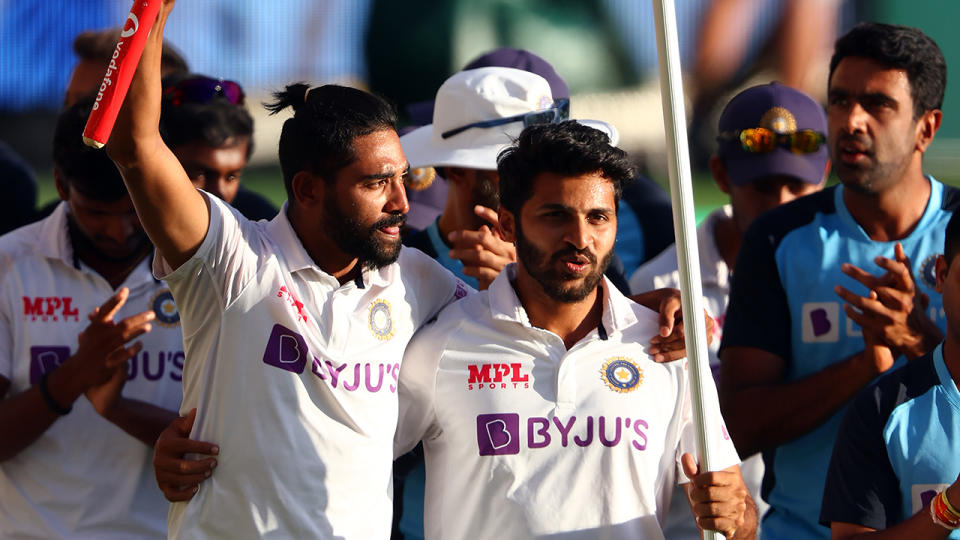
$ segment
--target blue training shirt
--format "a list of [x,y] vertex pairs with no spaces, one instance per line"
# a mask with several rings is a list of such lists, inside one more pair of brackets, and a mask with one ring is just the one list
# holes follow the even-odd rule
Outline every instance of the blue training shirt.
[[[833,521],[857,524],[881,531],[905,520],[922,509],[937,493],[952,484],[960,472],[960,394],[945,364],[941,344],[931,353],[880,378],[876,384],[860,393],[846,412],[838,434],[826,482],[820,519],[827,527]],[[960,539],[960,530],[956,530],[948,537]]]
[[[741,346],[761,349],[778,355],[786,364],[785,382],[796,381],[846,359],[864,348],[860,327],[845,315],[842,299],[833,291],[838,284],[859,295],[867,296],[869,290],[840,270],[845,261],[877,276],[886,272],[873,262],[878,255],[893,259],[895,242],[873,242],[851,216],[843,203],[843,185],[838,185],[774,209],[757,219],[744,237],[734,274],[721,347]],[[764,452],[765,472],[762,495],[771,507],[763,518],[762,539],[829,539],[830,532],[818,523],[826,472],[843,409],[823,424],[795,440]],[[930,178],[931,192],[926,210],[913,231],[900,242],[913,265],[916,288],[930,296],[929,315],[942,330],[946,326],[939,295],[935,289],[934,261],[943,248],[946,224],[960,200],[960,191]]]

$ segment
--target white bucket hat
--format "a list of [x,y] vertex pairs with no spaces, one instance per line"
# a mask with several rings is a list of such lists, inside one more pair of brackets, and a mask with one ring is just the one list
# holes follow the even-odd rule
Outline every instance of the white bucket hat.
[[[411,167],[448,166],[490,170],[496,170],[498,154],[515,141],[527,123],[542,123],[550,121],[550,112],[537,117],[524,115],[549,110],[559,106],[559,101],[555,104],[547,80],[536,74],[514,68],[486,67],[459,72],[447,79],[437,92],[432,124],[421,127],[401,137],[401,143]],[[601,130],[609,136],[612,146],[618,142],[619,134],[611,124],[595,120],[576,120],[585,125]],[[554,121],[563,120],[559,115],[554,115]],[[498,123],[502,119],[513,121]]]

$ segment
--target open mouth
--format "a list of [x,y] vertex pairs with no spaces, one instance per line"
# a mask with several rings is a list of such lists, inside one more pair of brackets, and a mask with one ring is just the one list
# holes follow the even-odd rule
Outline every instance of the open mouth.
[[582,274],[588,269],[591,263],[590,259],[588,257],[581,255],[564,256],[560,260],[568,271],[574,274]]
[[868,158],[870,154],[868,146],[866,145],[854,142],[841,142],[838,146],[840,160],[846,163],[854,163]]

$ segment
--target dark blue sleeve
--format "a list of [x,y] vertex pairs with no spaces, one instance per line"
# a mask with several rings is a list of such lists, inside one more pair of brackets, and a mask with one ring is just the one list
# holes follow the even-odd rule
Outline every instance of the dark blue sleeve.
[[640,226],[643,240],[643,251],[641,263],[648,261],[674,242],[674,233],[670,198],[664,190],[652,180],[643,176],[638,176],[624,188],[622,199],[635,214]]
[[37,186],[32,172],[25,162],[16,155],[10,148],[0,141],[0,191],[3,195],[0,199],[0,235],[34,221],[36,217]]
[[252,191],[248,190],[241,185],[231,205],[239,211],[245,217],[250,220],[255,221],[263,219],[269,220],[276,216],[278,210],[264,197]]
[[885,394],[895,393],[899,385],[889,385],[882,381],[876,385],[863,390],[846,411],[839,430],[828,470],[820,516],[820,523],[829,527],[831,522],[849,523],[880,530],[885,529],[901,521],[901,496],[898,479],[889,460],[882,431],[893,407],[884,406]]
[[782,285],[775,256],[779,237],[768,233],[769,219],[757,219],[744,236],[737,259],[732,281],[730,298],[723,326],[721,351],[727,347],[738,346],[758,348],[775,354],[787,362],[791,362],[791,320],[786,293]]

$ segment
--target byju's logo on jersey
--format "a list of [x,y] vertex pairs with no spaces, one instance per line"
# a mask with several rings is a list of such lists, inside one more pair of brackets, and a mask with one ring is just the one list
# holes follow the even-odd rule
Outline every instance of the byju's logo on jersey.
[[839,318],[839,302],[809,302],[802,305],[801,317],[802,325],[802,342],[807,343],[825,343],[838,341],[840,325]]
[[496,455],[509,455],[518,454],[520,449],[519,415],[515,413],[507,414],[482,414],[477,416],[477,433],[479,449],[479,455],[483,456]]
[[30,385],[36,384],[44,374],[51,372],[68,359],[70,355],[70,348],[63,346],[35,346],[30,348]]
[[169,289],[164,289],[155,293],[150,302],[151,307],[156,317],[155,321],[162,326],[170,328],[176,327],[180,322],[180,315],[171,293]]
[[643,371],[631,358],[619,356],[607,359],[600,370],[601,378],[606,385],[612,390],[619,393],[629,393],[636,389],[643,381]]
[[[516,413],[482,414],[477,416],[477,436],[479,456],[519,454],[521,446],[534,451],[556,445],[566,448],[571,446],[586,447],[597,444],[610,448],[627,443],[636,451],[646,451],[648,444],[649,423],[643,419],[617,416],[573,416],[562,418],[558,416],[546,417],[528,417],[524,423]],[[526,424],[526,441],[522,440],[521,423]]]
[[488,363],[476,365],[468,365],[468,375],[467,386],[468,390],[520,388],[529,388],[529,373],[523,373],[523,365],[519,363],[502,364],[496,363]]
[[372,334],[378,339],[384,341],[388,340],[394,335],[394,328],[393,324],[390,304],[381,298],[371,303],[368,313],[368,326]]
[[75,321],[79,321],[79,309],[72,307],[73,297],[32,297],[22,296],[24,308],[24,318],[29,317],[31,321],[35,321],[39,320],[45,322],[49,321],[56,322],[60,320],[67,321],[71,319]]
[[275,324],[269,338],[263,357],[263,362],[268,365],[274,366],[287,371],[299,374],[304,372],[309,353],[305,341],[301,335],[279,324]]

